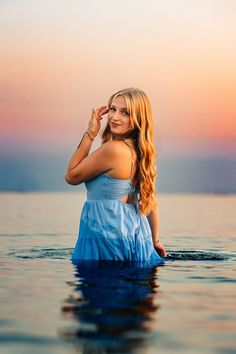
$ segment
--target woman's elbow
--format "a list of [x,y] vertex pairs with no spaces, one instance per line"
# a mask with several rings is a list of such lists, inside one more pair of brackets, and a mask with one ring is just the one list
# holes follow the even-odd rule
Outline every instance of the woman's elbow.
[[65,181],[70,185],[77,185],[81,183],[83,182],[79,182],[77,178],[75,179],[76,178],[72,176],[67,172],[65,176]]
[[71,179],[67,173],[65,176],[65,181],[69,184],[71,185],[72,183]]

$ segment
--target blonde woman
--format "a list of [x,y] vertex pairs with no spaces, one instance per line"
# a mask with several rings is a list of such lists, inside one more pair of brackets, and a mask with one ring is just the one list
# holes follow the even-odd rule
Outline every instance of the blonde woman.
[[[110,98],[107,105],[92,111],[91,119],[79,145],[76,149],[70,160],[65,178],[68,184],[73,185],[85,183],[87,191],[87,199],[83,207],[81,214],[78,239],[72,254],[72,261],[87,260],[113,260],[147,262],[164,262],[163,257],[167,256],[165,249],[159,239],[158,230],[158,209],[156,191],[156,153],[153,141],[153,124],[151,108],[148,97],[142,90],[135,88],[127,88],[114,93]],[[108,121],[101,135],[102,142],[100,148],[89,154],[92,143],[100,130],[101,120],[105,114],[108,114]]]

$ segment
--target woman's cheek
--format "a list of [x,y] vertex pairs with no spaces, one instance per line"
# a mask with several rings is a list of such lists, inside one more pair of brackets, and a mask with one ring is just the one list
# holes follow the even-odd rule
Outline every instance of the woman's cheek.
[[112,117],[112,114],[110,113],[108,113],[108,120],[110,121]]

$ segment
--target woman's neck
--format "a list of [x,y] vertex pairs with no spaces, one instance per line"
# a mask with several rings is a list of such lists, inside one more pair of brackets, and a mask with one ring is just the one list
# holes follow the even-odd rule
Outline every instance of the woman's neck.
[[135,140],[132,136],[129,135],[131,134],[122,134],[124,135],[113,134],[112,136],[112,140],[116,140],[121,141],[119,140],[124,140],[132,142],[136,141]]

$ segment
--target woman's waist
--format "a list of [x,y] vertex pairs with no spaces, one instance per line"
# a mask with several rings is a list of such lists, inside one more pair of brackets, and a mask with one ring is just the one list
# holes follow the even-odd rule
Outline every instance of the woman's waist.
[[97,191],[91,190],[87,190],[87,200],[119,200],[129,195],[130,193],[130,189],[124,190],[107,190],[105,191],[101,189],[102,190],[95,190]]
[[139,215],[139,209],[137,205],[137,203],[126,202],[119,199],[111,199],[105,198],[103,199],[87,199],[84,204],[84,211],[95,215],[102,218],[106,215],[110,215],[111,217],[115,219],[120,218],[120,215],[125,215],[123,216],[127,217],[131,214],[137,216],[138,213]]
[[118,198],[117,199],[113,198],[107,198],[103,197],[99,198],[93,197],[92,199],[91,197],[86,199],[86,203],[95,204],[111,204],[118,203],[122,205],[133,206],[135,205],[135,203],[129,202],[124,201]]

